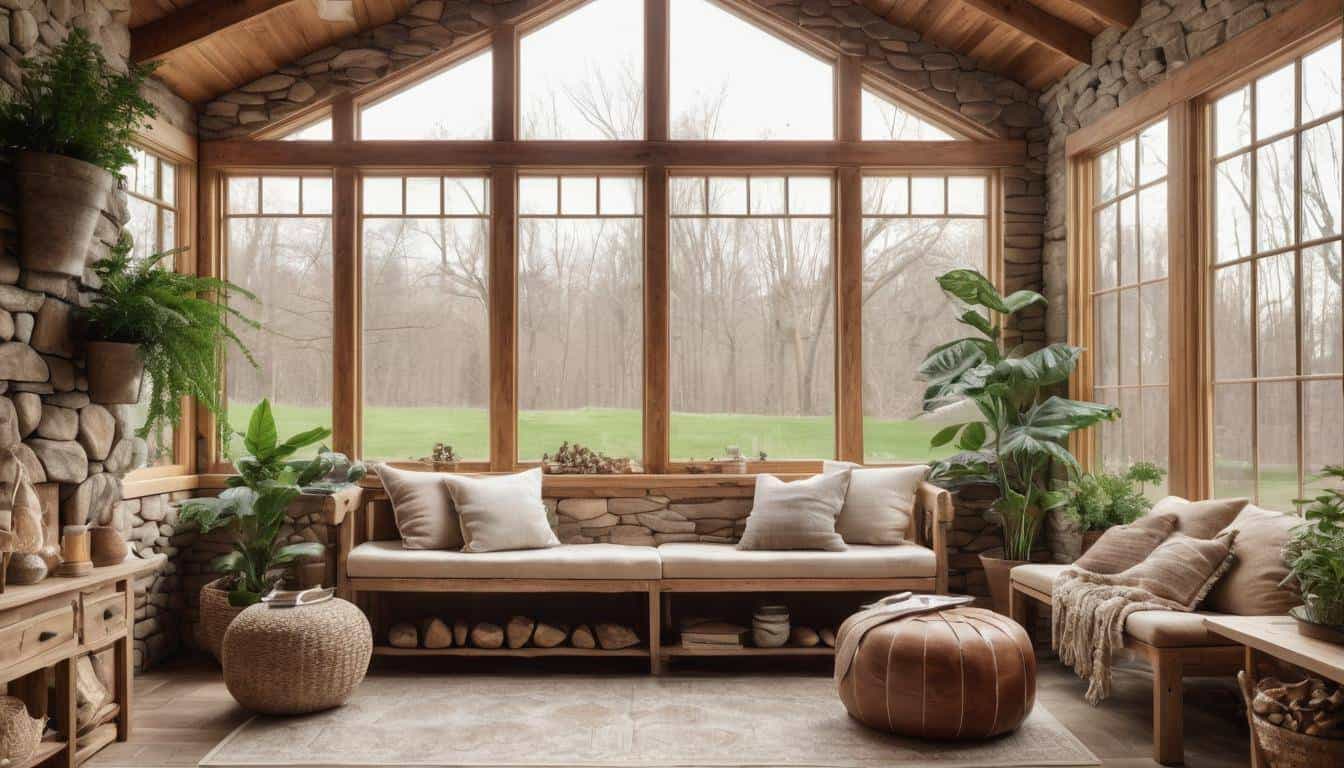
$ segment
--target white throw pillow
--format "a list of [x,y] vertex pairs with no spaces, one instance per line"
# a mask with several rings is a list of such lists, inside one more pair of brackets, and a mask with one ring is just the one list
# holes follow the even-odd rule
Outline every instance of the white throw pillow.
[[757,475],[753,504],[738,548],[745,550],[817,550],[840,551],[847,549],[845,542],[834,528],[843,503],[851,472],[845,470],[830,474],[819,474],[805,480],[785,482],[769,474]]
[[824,461],[823,472],[827,474],[849,470],[851,477],[843,507],[835,528],[847,544],[893,545],[902,543],[913,519],[917,490],[930,468],[925,465],[865,468],[851,462]]
[[398,469],[382,463],[376,469],[391,502],[402,545],[407,549],[460,549],[463,543],[459,520],[448,489],[443,482],[450,474]]
[[538,468],[511,475],[475,477],[448,475],[443,481],[452,499],[460,520],[464,552],[473,553],[544,548],[558,546],[559,542],[548,521],[547,511],[542,499],[542,470]]

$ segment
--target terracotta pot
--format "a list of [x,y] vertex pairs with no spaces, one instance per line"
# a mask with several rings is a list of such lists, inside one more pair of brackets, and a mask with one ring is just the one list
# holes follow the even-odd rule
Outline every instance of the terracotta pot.
[[1010,584],[1009,578],[1011,569],[1019,565],[1025,564],[1030,561],[1014,560],[1008,560],[983,554],[979,554],[979,559],[985,571],[994,609],[998,614],[1009,615],[1009,606]]
[[49,153],[19,152],[16,158],[16,174],[20,200],[20,238],[19,260],[25,269],[63,274],[78,277],[83,275],[97,225],[116,178],[105,169],[77,159]]
[[115,342],[91,341],[86,345],[86,362],[90,399],[97,404],[135,404],[140,401],[144,366],[139,350],[139,345]]
[[209,652],[219,661],[222,657],[222,647],[224,634],[234,619],[246,609],[235,607],[229,604],[228,591],[222,587],[226,578],[220,578],[208,583],[201,588],[199,611],[198,638],[200,646]]
[[1088,530],[1082,533],[1082,541],[1080,555],[1087,552],[1101,537],[1105,531]]
[[102,567],[119,564],[125,560],[129,553],[129,547],[117,529],[111,526],[94,526],[89,529],[91,540],[91,557],[94,567]]

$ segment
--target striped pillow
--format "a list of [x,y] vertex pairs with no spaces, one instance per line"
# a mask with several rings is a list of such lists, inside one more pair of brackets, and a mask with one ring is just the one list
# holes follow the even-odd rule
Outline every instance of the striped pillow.
[[1198,539],[1178,532],[1171,535],[1142,562],[1118,574],[1117,577],[1144,589],[1156,596],[1170,600],[1192,610],[1197,606],[1232,564],[1232,545],[1237,533],[1237,529],[1230,529],[1211,539]]

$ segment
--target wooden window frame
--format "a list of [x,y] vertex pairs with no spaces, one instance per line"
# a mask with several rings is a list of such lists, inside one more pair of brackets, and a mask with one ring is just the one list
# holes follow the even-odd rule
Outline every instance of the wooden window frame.
[[[637,141],[518,141],[518,35],[575,7],[580,0],[556,4],[523,21],[500,25],[457,49],[423,61],[361,92],[340,94],[285,121],[290,128],[307,124],[319,111],[329,111],[333,122],[333,141],[282,141],[269,128],[248,139],[201,142],[198,218],[206,224],[199,234],[198,263],[208,274],[223,274],[223,184],[226,176],[240,172],[330,173],[333,177],[334,365],[332,420],[334,449],[358,455],[362,429],[362,375],[340,375],[341,371],[362,371],[362,272],[359,248],[359,180],[362,173],[438,173],[445,169],[481,169],[490,176],[490,328],[491,338],[490,461],[462,463],[463,470],[512,471],[525,464],[517,460],[517,180],[520,173],[638,172],[644,175],[644,257],[643,466],[649,474],[685,471],[685,465],[669,461],[668,176],[680,172],[779,171],[830,175],[835,179],[836,403],[836,458],[862,463],[862,270],[861,177],[864,170],[898,169],[918,175],[921,170],[938,175],[966,171],[991,177],[990,274],[999,281],[1003,244],[1001,168],[1023,166],[1028,160],[1026,141],[999,138],[933,106],[911,106],[912,111],[969,138],[956,141],[861,141],[861,88],[875,86],[858,57],[831,51],[759,10],[734,5],[728,9],[764,30],[835,64],[835,139],[826,141],[669,141],[669,0],[645,0],[645,139]],[[488,47],[493,49],[492,139],[488,141],[358,141],[357,107]],[[207,472],[225,472],[212,418],[197,418],[198,467]],[[816,472],[825,456],[813,460],[749,462],[751,472]],[[912,99],[882,87],[883,94],[906,106]]]
[[[1210,314],[1211,198],[1207,169],[1209,126],[1204,101],[1344,34],[1338,0],[1304,0],[1174,72],[1169,77],[1112,112],[1066,138],[1068,327],[1068,343],[1086,347],[1092,337],[1093,309],[1089,290],[1092,247],[1092,158],[1111,145],[1164,117],[1168,120],[1169,356],[1169,390],[1170,492],[1193,499],[1207,498],[1212,491],[1212,371]],[[1094,388],[1090,365],[1081,365],[1068,384],[1071,398],[1090,399]],[[1097,466],[1097,455],[1089,432],[1071,436],[1070,447],[1086,467]]]

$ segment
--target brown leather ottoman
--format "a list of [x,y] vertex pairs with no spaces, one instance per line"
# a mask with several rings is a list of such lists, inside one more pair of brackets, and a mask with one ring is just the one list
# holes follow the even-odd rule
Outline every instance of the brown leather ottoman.
[[837,637],[836,679],[840,696],[850,715],[870,727],[916,738],[959,740],[990,738],[1016,729],[1033,709],[1036,686],[1036,663],[1029,637],[1020,625],[990,610],[962,607],[903,615],[879,607],[858,613],[845,622]]

